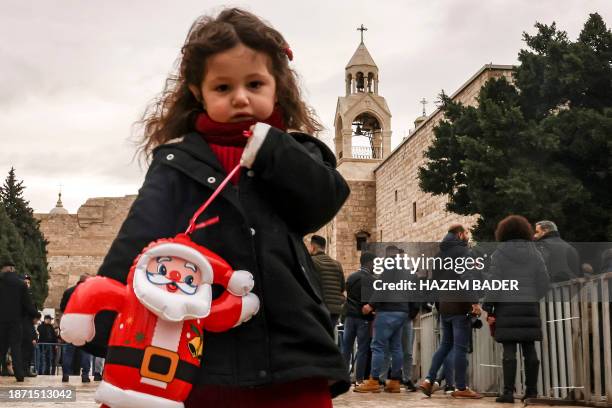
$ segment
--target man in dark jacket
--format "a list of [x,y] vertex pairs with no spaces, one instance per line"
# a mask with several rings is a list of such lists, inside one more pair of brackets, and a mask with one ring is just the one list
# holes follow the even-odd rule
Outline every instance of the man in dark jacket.
[[[40,313],[36,313],[38,314],[33,318],[27,314],[22,321],[22,358],[25,376],[30,377],[35,377],[36,373],[32,368],[32,360],[35,354],[34,352],[38,338],[35,326],[40,319]],[[25,274],[23,278],[24,284],[25,282],[30,296],[32,299],[31,281],[31,277],[29,274]]]
[[[74,359],[78,359],[80,356],[80,366],[82,370],[81,375],[83,384],[90,382],[89,374],[91,366],[92,355],[84,350],[77,349],[74,345],[68,343],[63,347],[62,366],[62,382],[69,382],[69,375],[72,374]],[[64,291],[60,304],[60,310],[64,312],[73,293],[77,286],[86,280],[90,276],[84,274],[79,277],[79,280],[76,285],[70,287]]]
[[335,327],[342,310],[343,305],[345,301],[344,295],[345,287],[345,282],[343,270],[341,264],[325,253],[326,241],[324,237],[317,235],[311,236],[309,252],[316,269],[319,275],[321,287],[323,294],[323,300],[329,311],[333,327]]
[[0,314],[0,356],[4,357],[10,347],[12,357],[14,374],[16,378],[17,382],[24,382],[24,375],[21,345],[22,335],[22,322],[25,316],[32,318],[38,313],[32,302],[27,286],[18,276],[15,270],[15,265],[11,260],[5,259],[0,262],[0,310],[3,310]]
[[[400,283],[411,278],[409,270],[394,267],[385,269],[380,277],[381,285],[377,285],[376,290],[363,310],[366,314],[375,311],[376,315],[374,322],[373,337],[371,345],[372,353],[372,365],[370,377],[353,390],[357,392],[380,392],[379,385],[379,377],[383,372],[385,364],[385,354],[387,350],[391,358],[391,373],[390,378],[386,380],[385,391],[395,393],[400,392],[403,359],[402,338],[403,328],[410,320],[411,304],[406,297],[403,291],[385,290],[385,285]],[[390,245],[385,252],[385,258],[395,258],[399,253],[399,248]]]
[[[453,357],[454,380],[455,390],[451,395],[456,398],[481,398],[481,395],[468,388],[466,383],[467,361],[466,357],[471,334],[471,314],[480,314],[480,307],[477,299],[466,301],[467,293],[451,294],[447,295],[443,293],[439,296],[442,333],[442,338],[440,346],[433,356],[429,372],[426,377],[419,385],[422,392],[429,396],[434,391],[433,384],[439,370],[450,351]],[[437,256],[443,261],[451,259],[454,266],[458,265],[460,259],[465,266],[465,259],[473,257],[468,247],[468,231],[461,225],[457,224],[450,227],[440,246],[440,251]],[[450,268],[434,269],[434,279],[441,281],[448,280],[448,281],[468,279],[468,272]]]
[[537,246],[543,257],[552,282],[560,282],[581,277],[580,259],[577,250],[571,245],[562,239],[555,222],[543,220],[536,223],[534,238],[537,242]]
[[38,326],[39,342],[44,344],[39,344],[39,354],[38,358],[39,362],[39,374],[50,375],[53,361],[53,349],[55,346],[49,343],[56,343],[57,339],[55,334],[55,330],[52,324],[52,316],[45,314],[43,323]]
[[370,353],[371,329],[371,322],[374,317],[372,313],[366,314],[363,313],[363,308],[367,303],[367,299],[363,299],[364,288],[371,287],[374,277],[372,272],[375,255],[368,252],[362,252],[360,259],[360,269],[349,276],[346,283],[347,296],[346,307],[346,314],[344,322],[343,348],[342,351],[347,367],[349,367],[355,339],[357,339],[357,351],[355,357],[355,376],[358,386],[366,377],[366,370],[368,357]]

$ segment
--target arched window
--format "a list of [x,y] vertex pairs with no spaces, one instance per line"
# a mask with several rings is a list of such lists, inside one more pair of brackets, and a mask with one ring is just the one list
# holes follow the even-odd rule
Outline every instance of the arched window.
[[377,140],[376,136],[381,130],[380,124],[377,118],[367,111],[357,116],[352,123],[352,158],[371,159],[382,157],[382,147],[380,144],[380,140]]

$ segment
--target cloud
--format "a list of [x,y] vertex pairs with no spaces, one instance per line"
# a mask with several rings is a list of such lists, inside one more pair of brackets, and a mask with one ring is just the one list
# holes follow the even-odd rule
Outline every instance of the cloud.
[[[136,193],[144,173],[133,159],[134,147],[129,144],[133,123],[139,118],[148,102],[161,91],[165,78],[172,70],[188,28],[197,15],[221,9],[223,3],[217,2],[184,1],[178,6],[162,0],[98,3],[65,0],[53,2],[4,1],[0,24],[0,72],[0,173],[15,165],[19,177],[25,181],[27,197],[37,211],[47,211],[56,203],[58,184],[63,184],[65,206],[73,213],[89,197]],[[292,65],[300,74],[306,99],[315,108],[328,130],[322,138],[330,144],[333,137],[333,121],[337,98],[344,93],[344,68],[359,43],[358,25],[369,27],[364,40],[380,71],[380,94],[385,97],[392,112],[393,146],[398,143],[420,114],[422,97],[433,102],[442,88],[451,94],[485,63],[513,64],[522,46],[521,32],[533,30],[534,21],[549,23],[554,20],[575,39],[589,12],[599,11],[608,22],[612,21],[612,4],[608,1],[566,1],[561,8],[557,0],[527,1],[442,0],[426,2],[346,0],[340,1],[281,2],[266,0],[239,4],[268,20],[284,35],[296,55]],[[434,111],[431,102],[426,111]]]

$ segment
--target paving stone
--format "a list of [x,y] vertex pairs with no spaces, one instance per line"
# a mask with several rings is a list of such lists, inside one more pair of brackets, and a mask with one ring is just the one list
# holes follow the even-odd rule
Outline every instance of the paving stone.
[[[496,404],[493,397],[487,397],[480,400],[456,400],[449,396],[443,395],[435,395],[431,398],[427,398],[421,393],[409,393],[391,394],[387,393],[373,394],[361,394],[350,391],[334,399],[334,408],[409,408],[461,407],[479,408],[496,406],[502,408],[501,404]],[[36,403],[22,402],[0,402],[0,408],[52,408],[65,407],[92,408],[100,406],[93,399],[97,383],[93,382],[84,385],[79,376],[71,376],[69,385],[76,387],[76,402],[40,402]],[[39,376],[35,378],[27,378],[24,383],[16,383],[14,377],[0,377],[0,384],[1,388],[64,386],[60,376]],[[529,405],[535,407],[542,407],[545,405]],[[522,406],[517,399],[516,406]]]

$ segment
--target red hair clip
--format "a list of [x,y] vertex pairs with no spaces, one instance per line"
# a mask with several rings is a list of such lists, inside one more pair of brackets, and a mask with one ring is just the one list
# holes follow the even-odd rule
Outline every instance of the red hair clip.
[[294,60],[293,59],[293,53],[290,47],[288,46],[284,48],[284,51],[290,61]]

